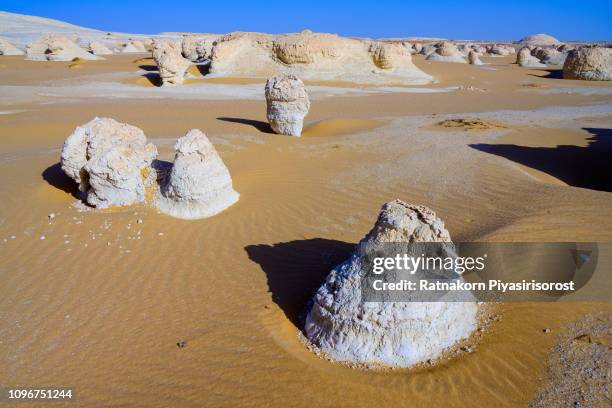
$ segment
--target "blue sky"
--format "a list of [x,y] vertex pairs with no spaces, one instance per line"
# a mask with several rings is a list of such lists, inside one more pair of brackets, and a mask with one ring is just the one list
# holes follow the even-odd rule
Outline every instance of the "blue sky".
[[106,0],[102,1],[0,0],[0,10],[49,17],[92,28],[137,33],[155,33],[163,31],[183,31],[224,33],[232,31],[295,32],[306,28],[316,31],[375,38],[388,37],[424,36],[457,39],[518,39],[528,34],[548,33],[562,40],[612,40],[612,0],[604,1],[526,1],[522,0],[502,2],[488,1],[403,1],[391,0],[365,1],[358,0],[348,1],[295,0],[275,1],[211,0],[152,0],[130,1]]

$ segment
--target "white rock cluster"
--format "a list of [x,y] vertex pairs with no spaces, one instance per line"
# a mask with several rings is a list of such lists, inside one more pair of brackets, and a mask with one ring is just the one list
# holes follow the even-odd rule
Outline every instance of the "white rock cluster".
[[584,47],[570,51],[565,61],[563,68],[563,77],[567,79],[576,79],[602,81],[608,81],[612,80],[612,49],[600,47]]
[[92,54],[101,56],[106,55],[110,55],[114,52],[110,49],[104,44],[98,41],[90,41],[88,46],[89,50]]
[[156,206],[160,211],[178,218],[191,219],[210,217],[222,211],[238,201],[239,195],[233,188],[230,173],[208,138],[199,129],[193,129],[177,141],[175,148],[176,152],[174,162],[169,175],[160,187],[160,192],[156,199]]
[[306,318],[305,331],[310,341],[332,359],[338,361],[400,367],[406,367],[439,357],[443,351],[454,345],[458,341],[468,337],[477,327],[477,316],[478,308],[476,302],[363,302],[361,298],[361,280],[364,270],[360,255],[381,248],[387,243],[450,242],[451,238],[442,221],[428,208],[404,203],[398,199],[384,205],[373,228],[359,244],[353,257],[334,268],[314,297],[313,305]]
[[122,54],[123,53],[143,53],[147,52],[147,50],[145,46],[142,42],[143,41],[135,40],[129,40],[121,49]]
[[292,136],[301,136],[304,118],[308,113],[310,106],[310,102],[303,83],[300,79],[293,75],[278,75],[267,80],[265,87],[265,94],[267,105],[267,118],[270,125],[275,133]]
[[181,46],[183,57],[193,62],[202,62],[210,59],[212,55],[212,49],[216,42],[217,38],[216,36],[208,36],[204,37],[192,35],[188,35],[183,38]]
[[162,86],[169,86],[182,84],[186,71],[191,64],[191,62],[183,57],[182,52],[181,44],[175,41],[169,40],[157,40],[153,42],[152,56],[158,67],[160,77],[162,82]]
[[545,34],[533,34],[535,35],[530,35],[523,38],[520,41],[521,44],[531,46],[538,46],[557,45],[561,44],[559,40],[549,35]]
[[546,67],[546,64],[541,63],[539,59],[532,55],[531,49],[527,47],[522,47],[517,54],[517,59],[516,61],[518,65],[522,67],[533,68]]
[[149,177],[151,164],[157,155],[157,148],[152,144],[148,143],[144,134],[141,129],[130,125],[118,122],[110,118],[96,118],[91,121],[79,127],[66,139],[61,154],[61,166],[64,172],[79,184],[79,190],[85,193],[87,203],[98,208],[104,208],[112,206],[122,206],[143,202],[145,198],[145,185],[151,181]]
[[37,41],[26,45],[26,59],[37,61],[70,61],[76,58],[88,60],[94,60],[99,58],[80,47],[73,41],[64,35],[53,33],[42,35]]
[[435,52],[430,53],[426,58],[427,60],[444,62],[463,63],[467,62],[462,54],[453,43],[445,41],[437,44],[436,47]]
[[480,60],[479,55],[476,51],[472,50],[470,50],[468,54],[468,62],[473,65],[483,65],[482,61]]
[[23,55],[25,53],[24,52],[16,47],[9,41],[5,39],[0,37],[0,55],[11,56],[19,55]]
[[143,131],[136,127],[107,118],[97,118],[77,128],[65,141],[61,155],[61,166],[63,171],[78,184],[87,203],[93,207],[100,208],[146,203],[154,206],[164,213],[180,218],[190,219],[210,217],[225,209],[237,201],[239,196],[233,189],[230,174],[214,147],[202,132],[196,129],[190,131],[176,143],[175,161],[170,169],[164,169],[161,163],[156,161],[157,148],[147,141]]

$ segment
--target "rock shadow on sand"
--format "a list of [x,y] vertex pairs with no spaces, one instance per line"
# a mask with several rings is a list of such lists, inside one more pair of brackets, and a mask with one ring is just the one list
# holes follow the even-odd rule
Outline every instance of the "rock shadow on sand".
[[269,124],[269,123],[262,121],[250,119],[229,117],[218,117],[217,120],[228,122],[235,123],[252,126],[260,132],[262,133],[275,134]]
[[542,69],[541,72],[545,72],[547,73],[543,75],[529,74],[528,75],[540,78],[555,79],[563,79],[563,70],[561,69]]
[[299,240],[269,245],[263,244],[246,246],[245,250],[250,260],[257,263],[266,274],[269,288],[273,300],[284,312],[286,316],[298,329],[302,330],[302,323],[305,307],[322,284],[332,268],[349,258],[354,250],[354,244],[333,240],[314,238],[315,239]]
[[586,140],[590,143],[586,147],[567,145],[561,145],[554,147],[530,147],[508,144],[472,144],[468,146],[480,151],[500,156],[548,174],[572,186],[608,192],[612,192],[612,160],[612,129],[600,128],[582,128],[593,135]]
[[58,162],[47,168],[43,171],[41,175],[44,180],[50,185],[67,193],[71,195],[75,198],[80,200],[83,198],[81,193],[78,188],[77,184],[71,178],[67,176],[61,168],[61,163]]

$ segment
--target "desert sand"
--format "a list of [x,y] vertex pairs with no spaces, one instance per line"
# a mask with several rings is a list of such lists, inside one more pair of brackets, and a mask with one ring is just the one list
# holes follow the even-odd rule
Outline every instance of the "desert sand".
[[[361,407],[384,406],[520,406],[549,397],[550,353],[567,326],[589,313],[612,313],[610,302],[511,303],[492,305],[486,328],[438,364],[391,370],[360,370],[327,361],[312,353],[300,339],[306,305],[332,268],[349,257],[356,243],[369,231],[382,204],[397,198],[434,209],[456,241],[612,241],[612,182],[609,169],[612,131],[612,83],[560,79],[560,67],[525,69],[514,64],[516,56],[480,57],[484,66],[428,61],[421,55],[412,55],[414,65],[437,81],[426,85],[387,84],[383,86],[347,82],[303,80],[312,103],[300,139],[274,134],[267,122],[263,79],[238,77],[208,78],[199,65],[189,68],[191,76],[180,87],[159,87],[159,76],[149,53],[110,55],[69,68],[73,62],[26,61],[22,56],[0,56],[0,344],[0,385],[63,385],[75,387],[79,406],[258,406],[347,406]],[[62,172],[59,162],[62,143],[76,127],[96,117],[108,117],[139,127],[158,148],[160,159],[173,161],[175,141],[192,128],[204,131],[230,172],[239,201],[213,218],[181,221],[143,205],[95,211],[78,204],[76,184]]]

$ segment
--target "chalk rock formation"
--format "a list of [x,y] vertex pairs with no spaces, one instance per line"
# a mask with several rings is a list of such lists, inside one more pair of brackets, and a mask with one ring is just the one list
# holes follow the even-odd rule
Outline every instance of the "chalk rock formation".
[[178,218],[191,219],[210,217],[222,211],[233,204],[238,200],[239,195],[233,188],[230,173],[208,138],[199,129],[193,129],[177,141],[175,148],[176,152],[174,162],[168,178],[162,182],[162,186],[156,200],[156,206],[160,211]]
[[361,282],[366,266],[362,262],[362,255],[382,248],[389,243],[403,243],[408,249],[408,243],[423,242],[450,242],[451,238],[442,221],[428,208],[404,203],[398,199],[383,205],[376,224],[360,243],[352,257],[334,268],[314,297],[313,305],[306,318],[305,333],[310,340],[333,360],[400,367],[406,367],[435,358],[458,341],[469,336],[477,328],[477,304],[473,302],[394,302],[364,302],[361,298]]
[[162,86],[175,85],[181,84],[183,82],[186,70],[191,64],[189,60],[183,58],[181,45],[178,42],[169,40],[156,40],[153,45],[152,55],[158,67],[160,77],[162,81]]
[[422,55],[427,56],[435,52],[436,51],[436,47],[435,44],[423,44],[419,53]]
[[303,120],[310,108],[310,102],[303,83],[300,79],[293,75],[278,75],[267,80],[265,87],[265,94],[267,105],[267,115],[268,121],[273,131],[279,134],[294,136],[301,136],[303,125]]
[[76,58],[91,60],[99,59],[97,56],[93,55],[77,45],[74,41],[60,34],[54,33],[42,35],[37,41],[26,45],[26,59],[37,61],[70,61]]
[[9,41],[5,39],[0,37],[0,55],[11,56],[19,55],[23,55],[25,53],[24,52],[16,47]]
[[125,44],[121,50],[122,53],[146,53],[147,51],[145,46],[141,41],[137,40],[130,40]]
[[473,50],[470,50],[468,54],[468,60],[470,64],[475,65],[483,65],[483,64],[479,58],[479,56],[477,52]]
[[543,63],[549,65],[563,65],[567,54],[562,52],[557,51],[555,48],[543,48],[539,47],[534,50],[532,50],[532,54],[537,58]]
[[569,52],[563,67],[563,77],[567,79],[580,79],[585,80],[608,81],[612,80],[612,49],[600,47],[583,47]]
[[96,118],[78,128],[65,140],[61,155],[61,167],[65,173],[79,184],[79,190],[86,194],[86,201],[94,207],[103,208],[111,206],[121,206],[145,201],[145,186],[152,182],[148,174],[153,160],[157,155],[157,149],[153,144],[147,143],[146,138],[141,129],[130,125],[118,122],[110,118]]
[[549,35],[545,34],[533,34],[535,35],[530,35],[523,38],[519,41],[522,45],[543,46],[552,45],[556,45],[560,44],[560,41],[553,37]]
[[216,42],[217,37],[203,37],[188,35],[183,38],[182,43],[182,53],[183,57],[193,62],[201,62],[210,59],[212,55],[212,49]]
[[210,73],[214,76],[270,77],[279,73],[295,75],[303,78],[325,80],[339,80],[368,83],[400,82],[404,84],[427,84],[433,79],[417,68],[412,62],[410,54],[401,44],[377,43],[371,41],[346,38],[331,34],[313,33],[306,30],[300,33],[288,35],[272,35],[256,33],[232,33],[218,39],[212,50]]
[[107,46],[100,42],[96,41],[91,41],[88,47],[90,52],[95,55],[110,55],[114,53],[107,47]]
[[427,56],[426,59],[428,60],[446,62],[463,63],[467,62],[464,57],[454,44],[445,41],[438,44],[435,51]]
[[522,47],[519,51],[517,55],[517,64],[522,67],[533,68],[542,67],[546,67],[546,65],[541,63],[538,59],[531,54],[531,50],[527,47]]

